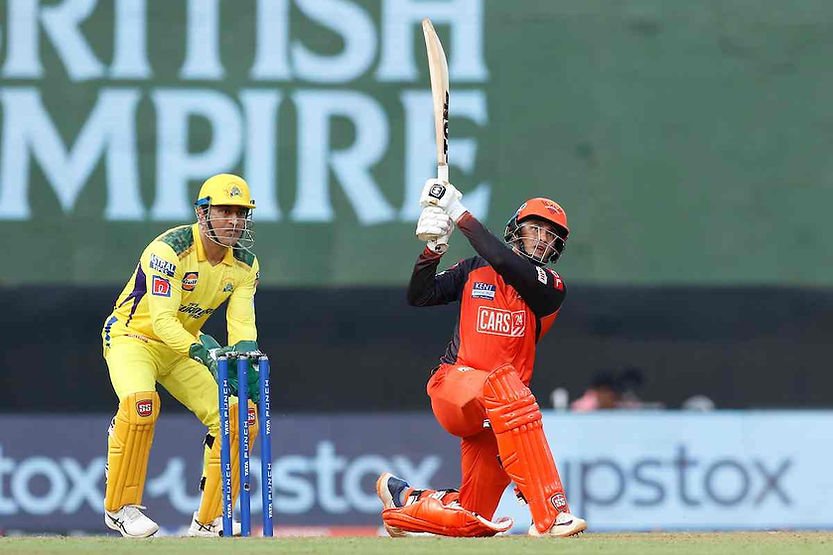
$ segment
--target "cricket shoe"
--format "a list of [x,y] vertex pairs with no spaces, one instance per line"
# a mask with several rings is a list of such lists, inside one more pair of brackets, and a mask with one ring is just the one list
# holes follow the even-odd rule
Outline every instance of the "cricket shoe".
[[159,526],[153,521],[142,513],[140,509],[146,509],[146,507],[138,505],[125,505],[115,512],[105,511],[104,520],[107,527],[121,533],[123,537],[136,538],[144,538],[152,536],[159,530]]
[[[383,509],[399,508],[403,507],[402,494],[406,489],[410,487],[407,482],[387,472],[379,476],[376,483],[376,488],[377,494],[383,505]],[[384,524],[385,529],[390,537],[404,537],[409,535],[409,533],[399,528]]]
[[377,494],[382,502],[385,509],[392,508],[400,508],[404,505],[402,501],[402,493],[411,486],[405,481],[387,472],[379,476],[376,483]]
[[[218,517],[208,524],[202,524],[197,519],[197,511],[193,515],[191,524],[187,533],[188,536],[195,537],[221,537],[223,534],[223,529],[222,516]],[[242,527],[240,522],[236,521],[232,521],[232,536],[241,536],[242,532]]]
[[557,516],[553,525],[548,532],[544,533],[539,532],[534,524],[530,525],[529,536],[544,536],[567,537],[580,535],[587,527],[586,521],[569,513],[561,512]]

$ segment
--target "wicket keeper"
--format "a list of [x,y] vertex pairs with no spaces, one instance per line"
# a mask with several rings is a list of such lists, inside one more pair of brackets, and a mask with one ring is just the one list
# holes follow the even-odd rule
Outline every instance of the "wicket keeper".
[[[492,519],[505,488],[514,481],[519,498],[528,503],[533,521],[528,534],[535,536],[574,536],[586,529],[586,521],[571,514],[563,487],[543,429],[541,412],[528,386],[532,375],[537,343],[554,323],[566,293],[564,281],[546,264],[556,262],[564,250],[569,231],[566,213],[558,203],[545,198],[533,198],[522,204],[506,225],[503,242],[491,234],[461,203],[462,194],[450,183],[429,179],[419,200],[424,208],[417,226],[416,235],[431,238],[415,263],[407,293],[409,304],[420,307],[459,302],[460,310],[453,337],[428,382],[427,390],[435,417],[446,431],[460,438],[462,481],[459,490],[421,490],[386,472],[377,479],[377,492],[383,504],[382,519],[391,537],[425,533],[448,536],[491,536],[511,529],[511,518]],[[455,223],[478,254],[437,274],[437,269]]]
[[[142,497],[155,425],[161,411],[157,382],[192,412],[208,429],[204,442],[204,465],[200,483],[201,501],[190,526],[189,536],[219,536],[222,529],[221,507],[218,385],[216,381],[216,353],[210,353],[200,340],[200,331],[209,316],[227,301],[227,329],[229,345],[246,352],[257,351],[254,298],[259,276],[259,264],[253,252],[252,212],[255,207],[247,182],[235,175],[219,174],[204,181],[195,203],[196,223],[173,228],[156,237],[142,252],[138,266],[117,299],[112,314],[107,318],[102,332],[104,356],[119,404],[108,433],[105,509],[105,525],[127,537],[149,537],[160,527],[143,513]],[[256,411],[249,401],[250,438],[257,436]],[[232,406],[230,424],[233,443],[236,436],[238,411]],[[237,476],[232,478],[233,496],[237,497],[239,486]],[[232,472],[237,472],[236,450],[232,450]],[[239,523],[235,523],[235,533],[239,533]]]

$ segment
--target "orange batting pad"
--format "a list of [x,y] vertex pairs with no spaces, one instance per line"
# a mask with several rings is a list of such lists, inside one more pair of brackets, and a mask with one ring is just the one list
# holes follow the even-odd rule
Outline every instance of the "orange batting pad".
[[406,533],[401,535],[420,534],[430,534],[454,537],[482,537],[493,536],[498,533],[507,531],[514,525],[511,518],[500,519],[496,522],[488,520],[477,514],[462,508],[458,504],[444,505],[437,497],[429,496],[403,508],[390,508],[382,511],[382,518],[386,526]]
[[529,505],[536,528],[543,534],[551,528],[558,513],[569,511],[562,484],[542,426],[542,416],[536,401],[530,390],[523,384],[514,368],[509,364],[494,371],[487,379],[484,386],[484,405],[498,444],[498,449],[504,469],[520,490]]

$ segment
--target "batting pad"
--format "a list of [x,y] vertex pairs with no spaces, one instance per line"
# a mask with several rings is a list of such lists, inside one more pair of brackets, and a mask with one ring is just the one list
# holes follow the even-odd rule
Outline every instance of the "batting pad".
[[[197,517],[197,521],[203,524],[209,524],[222,515],[221,458],[221,441],[217,436],[214,440],[205,464],[202,496]],[[238,427],[238,402],[234,401],[229,408],[230,459],[231,473],[232,503],[237,499],[239,492],[239,478]],[[249,435],[248,449],[250,453],[258,432],[257,409],[255,404],[250,399],[248,403]]]
[[160,412],[160,397],[155,391],[145,391],[131,394],[122,399],[108,435],[108,469],[105,498],[105,510],[113,512],[126,505],[141,505],[144,485],[146,479],[148,459],[153,439],[155,424]]
[[536,527],[542,534],[552,527],[559,512],[569,512],[561,481],[543,429],[541,412],[531,391],[523,384],[514,368],[508,364],[496,370],[487,377],[484,386],[484,405],[498,444],[498,450],[504,469],[519,489],[528,503]]
[[436,496],[428,496],[410,505],[400,508],[390,508],[382,511],[382,518],[386,526],[393,529],[390,535],[401,536],[428,534],[455,537],[487,537],[509,530],[513,525],[512,518],[503,518],[496,521],[491,521],[456,504],[444,505]]

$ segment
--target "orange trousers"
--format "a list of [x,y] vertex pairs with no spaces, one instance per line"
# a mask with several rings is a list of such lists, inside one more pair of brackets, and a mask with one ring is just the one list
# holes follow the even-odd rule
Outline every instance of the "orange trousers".
[[492,519],[501,497],[511,480],[501,466],[498,453],[497,441],[491,428],[485,427],[486,413],[483,402],[483,390],[485,381],[490,372],[460,365],[442,364],[429,380],[427,390],[436,419],[445,430],[461,439],[461,480],[459,501],[463,508],[475,512],[488,519]]

